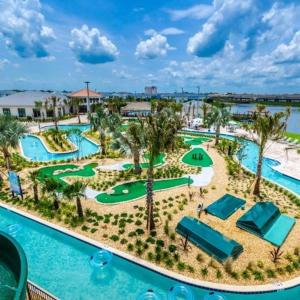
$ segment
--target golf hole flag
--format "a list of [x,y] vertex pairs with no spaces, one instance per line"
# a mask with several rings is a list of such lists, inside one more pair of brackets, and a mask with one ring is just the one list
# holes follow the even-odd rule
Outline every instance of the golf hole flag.
[[14,194],[20,195],[22,197],[23,195],[19,177],[16,172],[10,171],[8,173],[10,186],[11,192]]

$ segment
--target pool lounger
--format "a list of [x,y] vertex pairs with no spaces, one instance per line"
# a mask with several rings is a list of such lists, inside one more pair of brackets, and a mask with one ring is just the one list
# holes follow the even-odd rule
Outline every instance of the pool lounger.
[[177,225],[176,231],[184,237],[186,237],[194,244],[219,261],[223,263],[229,258],[235,259],[242,253],[243,249],[242,245],[233,240],[231,240],[224,236],[219,232],[210,227],[202,222],[194,218],[185,216],[181,220]]
[[226,194],[211,204],[207,207],[207,212],[223,220],[225,220],[229,217],[246,203],[246,201],[229,194]]
[[270,202],[261,202],[257,203],[240,218],[237,221],[236,225],[240,228],[258,236],[263,239],[269,242],[278,247],[282,245],[295,224],[295,219],[286,215],[281,214],[277,206]]

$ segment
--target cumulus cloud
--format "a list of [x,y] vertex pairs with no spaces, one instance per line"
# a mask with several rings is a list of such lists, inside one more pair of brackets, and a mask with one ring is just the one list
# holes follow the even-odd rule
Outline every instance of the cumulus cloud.
[[172,20],[176,21],[179,20],[186,18],[199,19],[205,19],[210,16],[213,12],[214,9],[212,5],[211,5],[199,4],[201,5],[196,5],[185,9],[171,10],[171,9],[167,11],[169,14]]
[[69,44],[70,48],[72,49],[77,58],[79,62],[84,63],[95,64],[99,64],[114,61],[119,56],[119,52],[116,46],[104,35],[96,28],[89,29],[88,25],[84,25],[80,28],[73,28],[71,32],[71,36],[72,40]]
[[5,59],[0,59],[0,70],[4,68],[5,65],[9,64],[9,60]]
[[115,76],[121,79],[131,79],[132,77],[133,76],[124,70],[119,70],[113,69],[112,72]]
[[3,38],[7,47],[13,50],[21,57],[27,58],[28,57],[44,57],[48,56],[47,45],[55,39],[55,36],[52,28],[46,26],[43,14],[41,12],[41,5],[39,0],[2,0],[0,3],[0,34]]
[[274,58],[274,62],[277,63],[300,63],[300,30],[295,33],[295,34],[292,39],[288,44],[280,44],[272,53],[272,57]]
[[173,50],[176,49],[172,47],[168,44],[167,39],[163,34],[157,33],[153,30],[152,32],[151,30],[152,36],[148,39],[144,40],[138,43],[135,53],[136,57],[140,59],[153,59],[166,55],[169,50]]
[[190,53],[200,57],[208,57],[217,53],[223,49],[232,32],[237,31],[242,31],[242,25],[247,22],[247,29],[251,27],[254,24],[248,23],[251,19],[251,14],[254,13],[255,0],[224,0],[223,2],[219,1],[215,2],[215,11],[211,16],[204,24],[201,31],[197,33],[188,40],[187,51]]
[[166,28],[160,31],[161,34],[164,35],[179,35],[184,33],[184,31],[175,27],[169,27],[167,28]]

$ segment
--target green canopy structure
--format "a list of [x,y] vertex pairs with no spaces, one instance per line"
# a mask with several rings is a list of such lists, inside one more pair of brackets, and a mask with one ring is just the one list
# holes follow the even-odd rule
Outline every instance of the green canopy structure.
[[229,194],[225,194],[219,199],[214,202],[207,207],[207,212],[223,220],[225,220],[229,217],[236,211],[243,206],[246,202],[245,200],[241,199]]
[[243,246],[233,240],[229,239],[217,231],[200,221],[194,218],[185,216],[181,220],[177,225],[176,231],[197,246],[216,259],[221,262],[225,262],[229,258],[236,259],[243,251]]
[[285,240],[295,223],[295,219],[285,215],[281,214],[278,207],[271,202],[261,202],[256,204],[240,218],[237,221],[236,225],[240,228],[252,233],[268,241],[276,246],[281,246]]

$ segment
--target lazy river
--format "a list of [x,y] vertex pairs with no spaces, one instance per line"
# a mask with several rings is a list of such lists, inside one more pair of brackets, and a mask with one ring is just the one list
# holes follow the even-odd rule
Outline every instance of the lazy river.
[[[136,300],[141,293],[151,289],[160,297],[156,299],[166,300],[169,289],[177,284],[183,283],[114,254],[110,263],[104,269],[96,270],[90,263],[91,256],[100,248],[76,238],[7,209],[0,207],[0,229],[5,230],[10,224],[18,224],[19,231],[15,233],[15,238],[23,248],[26,254],[28,262],[28,278],[43,288],[47,290],[62,300],[72,299],[76,300],[83,299],[87,300],[94,299]],[[247,293],[243,294],[236,292],[220,292],[229,300],[273,300],[300,299],[300,286],[289,289],[263,293]],[[196,300],[202,300],[210,290],[206,288],[199,287],[184,283],[192,292]]]
[[[79,147],[76,151],[56,153],[51,152],[46,148],[44,144],[38,136],[32,135],[26,135],[20,139],[20,144],[22,148],[23,154],[25,157],[33,161],[48,161],[61,160],[74,159],[83,157],[91,155],[99,151],[99,146],[93,142],[83,136]],[[91,126],[87,124],[79,124],[77,125],[58,125],[61,130],[79,129],[82,132],[88,130]],[[76,134],[71,134],[68,138],[72,143],[76,145]],[[43,127],[42,130],[46,130],[54,126]]]

